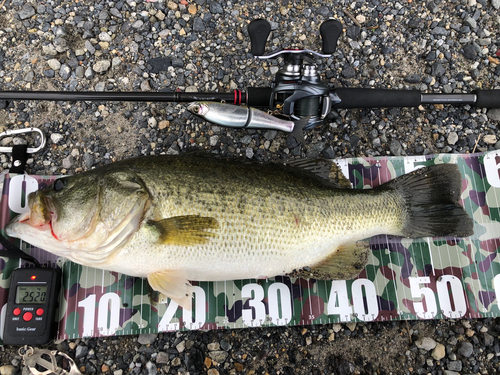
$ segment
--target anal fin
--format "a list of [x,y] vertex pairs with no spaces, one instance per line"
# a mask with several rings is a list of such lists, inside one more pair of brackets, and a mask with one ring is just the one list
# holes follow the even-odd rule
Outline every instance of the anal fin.
[[192,286],[188,280],[178,271],[173,270],[171,271],[164,271],[152,273],[147,276],[148,281],[151,287],[155,290],[174,301],[186,310],[191,311],[192,309]]
[[349,280],[357,277],[367,264],[370,251],[369,243],[365,241],[357,241],[359,242],[341,246],[332,254],[319,263],[315,265],[298,270],[292,272],[289,276],[294,277],[319,279],[322,280]]

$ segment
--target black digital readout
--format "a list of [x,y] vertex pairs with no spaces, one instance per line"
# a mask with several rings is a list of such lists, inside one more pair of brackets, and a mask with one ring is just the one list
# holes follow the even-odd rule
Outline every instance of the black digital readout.
[[17,287],[17,291],[15,299],[15,304],[41,304],[45,303],[47,291],[47,286],[41,285],[20,285]]

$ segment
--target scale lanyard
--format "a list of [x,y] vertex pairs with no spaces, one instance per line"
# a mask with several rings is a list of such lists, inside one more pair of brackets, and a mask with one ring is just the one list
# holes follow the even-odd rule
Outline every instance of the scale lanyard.
[[4,257],[19,258],[33,263],[36,267],[40,267],[39,263],[33,256],[29,255],[13,244],[9,241],[2,235],[0,235],[0,242],[4,249],[0,252],[0,256]]

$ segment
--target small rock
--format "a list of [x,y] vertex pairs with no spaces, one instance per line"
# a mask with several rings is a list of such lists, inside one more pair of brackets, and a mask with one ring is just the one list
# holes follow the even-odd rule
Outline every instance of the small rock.
[[456,371],[458,372],[462,370],[462,362],[460,361],[450,361],[449,363],[448,361],[447,369],[452,371]]
[[69,48],[69,46],[67,42],[64,38],[60,37],[58,37],[54,39],[53,44],[57,52],[61,53],[67,51]]
[[431,68],[432,73],[431,74],[436,77],[440,77],[444,75],[446,71],[442,64],[439,62],[435,62],[432,66],[432,70]]
[[221,14],[223,13],[223,9],[222,5],[215,1],[210,1],[208,2],[210,11],[213,14]]
[[437,343],[431,354],[434,359],[436,360],[440,360],[445,357],[446,353],[446,349],[444,345],[440,343]]
[[464,55],[467,59],[474,60],[476,59],[478,55],[474,46],[475,45],[469,44],[463,47]]
[[144,23],[142,20],[139,20],[135,21],[132,25],[133,28],[138,29],[142,27]]
[[26,3],[18,13],[17,13],[20,19],[23,20],[30,18],[35,15],[35,9],[28,3]]
[[216,351],[220,349],[220,344],[217,342],[213,342],[215,343],[210,343],[207,345],[207,349],[210,351]]
[[421,76],[418,74],[411,74],[405,77],[405,81],[409,83],[419,83],[421,80]]
[[356,75],[356,71],[355,70],[352,66],[348,65],[347,65],[343,67],[342,71],[342,75],[343,77],[349,79],[347,78],[352,78]]
[[158,57],[159,58],[154,58],[149,60],[147,63],[152,66],[151,71],[153,73],[158,73],[162,71],[167,71],[168,67],[172,66],[172,61],[170,58]]
[[63,168],[68,169],[72,168],[74,166],[75,162],[74,157],[70,155],[63,159],[62,164]]
[[88,347],[84,345],[78,345],[75,352],[75,357],[76,359],[81,358],[87,355],[88,351]]
[[205,364],[206,368],[210,368],[212,364],[212,362],[211,358],[207,357],[206,357],[204,361],[204,366]]
[[151,87],[148,80],[147,79],[143,81],[140,86],[142,91],[150,91],[151,89]]
[[112,40],[111,36],[106,32],[101,32],[99,35],[99,40],[106,42],[111,42]]
[[233,364],[235,365],[234,366],[237,372],[239,372],[243,371],[244,367],[243,364],[237,362]]
[[212,368],[207,371],[207,375],[219,375],[219,371],[217,369],[213,368]]
[[91,67],[88,67],[85,71],[85,78],[90,79],[91,79],[95,76],[94,75],[93,71]]
[[157,15],[155,15],[158,20],[163,21],[165,18],[165,14],[160,10],[158,10],[156,14]]
[[[84,166],[85,164],[86,169],[91,169],[94,163],[94,159],[93,155],[89,154],[90,153],[85,153],[83,156]],[[78,346],[77,349],[78,351]]]
[[95,91],[102,92],[105,90],[106,84],[105,82],[98,82],[95,86]]
[[184,351],[186,342],[184,340],[182,341],[178,344],[176,346],[177,351],[180,353],[182,353]]
[[488,120],[489,119],[495,121],[500,121],[500,108],[496,108],[492,109],[489,109],[487,113]]
[[0,374],[3,375],[13,375],[16,373],[16,369],[14,366],[10,365],[3,365],[5,366],[0,366]]
[[155,342],[158,335],[156,334],[140,334],[138,338],[138,342],[143,345],[149,345]]
[[474,29],[477,27],[477,23],[475,19],[469,16],[465,18],[465,24],[470,26],[473,30]]
[[455,132],[450,132],[447,138],[447,140],[448,144],[453,145],[458,141],[458,134]]
[[495,135],[493,134],[487,134],[489,135],[485,135],[482,139],[484,143],[489,144],[495,144],[497,141],[497,139]]
[[114,57],[112,60],[112,69],[114,69],[118,67],[121,63],[122,62],[120,58],[121,57]]
[[48,44],[50,45],[42,46],[42,50],[43,54],[51,56],[56,56],[57,54],[58,53],[53,45],[54,44]]
[[352,25],[354,26],[349,26],[346,31],[346,36],[354,40],[358,39],[358,38],[360,34],[360,27],[356,25]]
[[352,332],[356,329],[356,322],[348,322],[350,323],[346,323],[346,327]]
[[122,18],[122,16],[120,12],[117,8],[116,9],[115,7],[110,9],[110,13],[115,17],[120,18]]
[[209,138],[209,143],[211,146],[215,146],[217,145],[219,140],[219,136],[218,135],[214,135]]
[[50,137],[53,143],[56,144],[61,140],[65,137],[64,136],[60,134],[56,133],[52,133]]
[[483,336],[485,346],[492,346],[494,343],[494,337],[488,333],[484,333]]
[[462,342],[458,349],[458,354],[462,355],[462,356],[467,358],[471,356],[473,352],[473,345],[469,342]]
[[189,13],[194,15],[194,13],[195,15],[197,11],[197,7],[196,4],[193,3],[189,5],[188,10]]
[[94,54],[95,53],[95,49],[91,42],[87,40],[86,42],[85,40],[85,47],[90,54]]
[[63,64],[60,69],[59,74],[61,78],[61,79],[66,80],[70,77],[71,73],[71,69],[68,65],[64,64]]
[[175,357],[171,362],[172,366],[180,366],[181,364],[181,359],[179,357]]
[[156,359],[156,362],[160,364],[165,364],[169,363],[169,354],[165,352],[158,352]]
[[166,120],[161,120],[163,121],[160,121],[158,126],[160,130],[164,129],[169,126],[170,126],[170,122]]
[[150,361],[149,360],[146,364],[146,368],[148,372],[148,375],[155,375],[159,372],[158,371],[155,365]]
[[[209,352],[209,355],[212,360],[219,363],[223,363],[226,359],[228,355],[228,353],[227,352],[218,350],[219,351],[213,351]],[[253,153],[253,150],[252,151]]]
[[443,27],[436,27],[430,32],[434,35],[448,35],[450,32]]
[[248,147],[250,148],[247,148],[245,153],[246,157],[250,159],[254,156],[254,152],[252,148]]
[[98,73],[103,73],[107,71],[110,67],[111,66],[111,62],[107,60],[100,60],[93,65],[93,70]]
[[366,21],[366,17],[365,16],[360,14],[361,15],[357,15],[356,18],[356,20],[360,23],[364,23]]
[[47,61],[47,63],[52,70],[56,71],[60,69],[61,65],[61,63],[56,59],[51,59]]
[[104,10],[102,10],[99,14],[98,16],[99,20],[105,20],[109,19],[109,14]]
[[400,142],[396,140],[395,140],[391,142],[390,147],[390,151],[393,155],[397,156],[401,156],[402,152],[402,147]]
[[432,338],[426,337],[425,337],[418,339],[415,343],[415,344],[419,349],[423,349],[424,350],[429,351],[435,348],[437,344]]
[[203,20],[199,17],[195,17],[193,23],[193,31],[198,32],[204,32],[205,30],[205,26]]

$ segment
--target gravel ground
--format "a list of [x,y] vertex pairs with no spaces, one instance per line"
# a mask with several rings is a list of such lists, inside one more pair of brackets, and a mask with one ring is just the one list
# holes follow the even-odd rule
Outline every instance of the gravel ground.
[[[249,53],[247,22],[260,17],[270,20],[273,30],[267,48],[303,47],[318,50],[320,45],[318,29],[321,22],[333,16],[345,25],[337,52],[330,58],[316,61],[327,82],[336,86],[415,89],[427,92],[469,92],[473,90],[500,88],[500,0],[400,1],[367,0],[330,2],[285,0],[277,2],[183,0],[163,2],[124,1],[6,0],[0,10],[0,90],[109,91],[211,91],[269,85],[282,60],[256,61]],[[438,105],[411,109],[340,110],[329,115],[328,123],[307,133],[304,147],[286,135],[272,131],[243,131],[212,126],[190,115],[185,105],[156,103],[0,101],[0,130],[37,126],[48,135],[48,146],[27,163],[29,174],[72,174],[127,157],[163,153],[175,154],[197,147],[210,152],[262,161],[309,157],[339,158],[352,156],[417,155],[432,153],[465,153],[500,149],[500,111]],[[247,374],[490,374],[498,371],[500,351],[497,319],[460,320],[377,323],[173,333],[57,342],[48,346],[69,353],[83,373],[142,374],[170,373]],[[20,373],[22,366],[16,347],[1,347],[0,352],[0,374]],[[9,155],[0,155],[0,169],[9,168]]]

